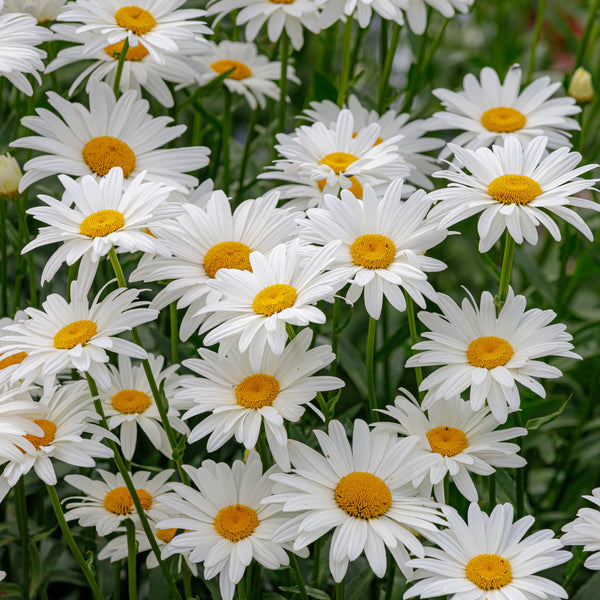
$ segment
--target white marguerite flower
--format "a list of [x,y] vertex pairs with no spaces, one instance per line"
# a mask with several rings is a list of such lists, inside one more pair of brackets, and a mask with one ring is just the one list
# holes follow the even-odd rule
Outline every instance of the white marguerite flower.
[[342,190],[340,199],[331,195],[325,195],[320,208],[312,208],[307,211],[308,218],[302,222],[302,239],[309,243],[326,244],[334,240],[341,240],[334,265],[351,269],[353,276],[345,299],[351,303],[356,302],[364,290],[364,301],[369,316],[377,320],[380,316],[384,296],[396,310],[402,311],[407,308],[403,291],[409,294],[420,307],[425,308],[425,297],[435,301],[437,293],[427,280],[426,272],[441,271],[446,267],[445,263],[425,255],[426,251],[444,240],[448,232],[426,221],[426,215],[431,205],[426,194],[421,190],[413,194],[405,202],[401,200],[402,180],[396,180],[387,189],[382,199],[378,199],[371,186],[365,185],[362,200],[357,199],[350,191]]
[[361,28],[365,28],[369,26],[372,19],[373,11],[379,15],[382,19],[391,20],[401,25],[404,23],[403,11],[407,6],[407,0],[315,0],[321,11],[321,27],[327,28],[337,21],[352,18],[356,20]]
[[344,578],[350,561],[354,561],[364,552],[371,569],[379,577],[383,577],[386,570],[386,547],[404,574],[409,577],[411,570],[405,565],[409,559],[408,551],[423,557],[423,546],[415,534],[436,531],[434,523],[445,523],[437,511],[437,504],[423,497],[418,497],[415,488],[409,482],[426,468],[423,458],[413,454],[416,438],[400,439],[386,431],[369,431],[368,425],[362,420],[355,420],[352,447],[348,441],[344,428],[339,421],[330,421],[328,433],[314,430],[323,454],[297,441],[290,441],[290,457],[294,467],[291,474],[274,474],[270,477],[277,482],[273,496],[265,502],[281,504],[283,511],[301,512],[298,516],[292,516],[274,535],[273,540],[292,544],[296,552],[325,535],[330,529],[335,529],[330,546],[329,567],[335,581],[340,582]]
[[555,240],[561,240],[560,230],[552,217],[560,217],[578,230],[591,241],[594,237],[588,225],[571,207],[583,208],[600,211],[600,203],[577,196],[582,191],[592,189],[598,179],[584,179],[579,176],[596,168],[596,164],[576,166],[581,160],[581,155],[564,147],[546,155],[547,137],[541,136],[530,141],[524,148],[517,138],[507,138],[503,147],[482,148],[472,151],[449,143],[450,148],[467,171],[455,169],[435,173],[434,177],[444,178],[452,182],[445,188],[436,190],[429,195],[434,201],[443,200],[429,212],[429,218],[439,220],[441,227],[448,227],[481,212],[478,223],[479,252],[488,252],[506,229],[517,244],[526,241],[535,246],[539,238],[537,227],[541,225],[546,228]]
[[[172,450],[166,433],[162,426],[160,414],[152,394],[151,388],[142,365],[133,366],[129,357],[118,355],[118,368],[109,365],[111,386],[99,393],[110,430],[120,427],[120,442],[123,455],[126,460],[131,460],[136,448],[138,426],[146,435],[154,447],[168,457],[172,457]],[[176,373],[178,365],[172,365],[163,370],[164,358],[149,355],[148,360],[155,380],[158,386],[164,385],[164,394],[168,406],[167,417],[172,428],[183,434],[189,433],[189,429],[179,417],[178,405],[175,401],[174,397],[180,378]]]
[[[11,351],[5,354],[3,348],[7,343],[1,339],[3,335],[7,333],[4,328],[8,326],[25,321],[29,318],[24,311],[19,310],[12,319],[8,317],[0,318],[0,390],[10,385],[12,374],[28,354],[22,351],[20,352]],[[43,381],[39,383],[44,384]]]
[[14,198],[18,193],[18,189],[22,174],[18,161],[8,153],[0,155],[0,198],[3,202],[7,199]]
[[444,505],[442,509],[448,521],[448,529],[434,533],[427,532],[427,537],[440,548],[425,547],[426,558],[412,559],[409,564],[416,569],[415,578],[420,580],[406,591],[403,598],[432,598],[446,595],[451,600],[554,600],[568,597],[563,587],[548,579],[535,574],[539,571],[567,562],[571,555],[549,529],[539,530],[524,539],[527,530],[534,524],[534,517],[526,516],[513,523],[513,506],[509,504],[497,505],[488,517],[474,502],[469,506],[467,523],[462,519],[455,509]]
[[[509,69],[502,84],[497,73],[490,67],[482,68],[479,81],[473,74],[467,74],[463,81],[464,91],[456,92],[441,88],[432,92],[439,98],[446,110],[435,113],[428,123],[430,130],[441,130],[458,129],[462,132],[451,141],[455,144],[473,149],[495,143],[500,145],[508,138],[518,138],[524,145],[535,137],[542,135],[548,137],[548,146],[553,149],[570,145],[568,131],[581,129],[578,122],[570,117],[582,111],[573,98],[567,97],[550,98],[560,87],[560,82],[551,83],[550,77],[542,77],[534,81],[520,92],[522,73],[520,65],[513,65]],[[444,150],[441,156],[447,156],[450,151]]]
[[423,350],[408,359],[406,366],[441,366],[423,380],[421,390],[428,390],[422,405],[426,410],[438,400],[451,398],[470,388],[470,407],[477,412],[487,402],[495,418],[502,424],[506,421],[508,412],[520,410],[520,399],[517,382],[542,397],[546,396],[544,388],[535,378],[556,378],[562,375],[559,369],[537,359],[546,356],[560,356],[577,359],[582,358],[573,352],[572,338],[563,324],[550,324],[557,314],[552,310],[526,309],[526,298],[509,290],[507,299],[497,317],[493,296],[487,291],[482,294],[480,307],[471,299],[464,298],[460,307],[449,296],[439,293],[437,302],[443,314],[419,312],[419,318],[429,330],[421,334],[428,339],[414,345],[412,350]]
[[170,249],[171,257],[145,255],[130,277],[131,281],[171,281],[152,301],[151,306],[159,310],[176,300],[178,309],[187,309],[180,326],[180,338],[186,340],[197,331],[205,317],[197,312],[206,305],[208,297],[218,298],[208,285],[220,269],[251,270],[249,255],[254,250],[266,255],[277,245],[291,240],[298,230],[296,219],[298,214],[290,209],[277,208],[279,194],[271,192],[262,197],[244,201],[233,211],[229,200],[222,191],[216,190],[199,206],[185,203],[179,207],[184,211],[181,216],[164,223],[153,230],[155,237]]
[[474,0],[407,0],[407,6],[405,9],[407,20],[411,30],[415,33],[419,35],[424,33],[427,23],[427,6],[439,12],[446,18],[450,18],[455,16],[456,12],[463,13],[467,12],[474,2]]
[[[578,510],[576,518],[572,521],[563,526],[562,531],[566,533],[560,538],[564,545],[574,545],[578,546],[583,545],[584,552],[593,552],[585,561],[584,566],[591,570],[600,570],[600,510],[597,508],[591,508],[585,507]],[[584,495],[583,498],[591,502],[597,506],[600,506],[600,488],[596,488],[592,491],[592,495]]]
[[517,455],[520,446],[506,441],[527,434],[527,429],[520,427],[497,429],[498,423],[486,406],[474,412],[467,402],[458,397],[450,398],[436,403],[425,413],[416,400],[407,390],[401,389],[402,395],[396,397],[393,405],[388,405],[386,410],[379,411],[398,421],[375,423],[375,428],[394,432],[406,436],[416,436],[419,440],[415,450],[429,457],[428,471],[413,480],[413,485],[418,486],[421,495],[429,498],[433,487],[437,501],[444,503],[444,479],[448,475],[462,495],[472,502],[478,501],[478,492],[469,474],[489,475],[495,472],[495,467],[516,468],[525,466],[526,460]]
[[35,17],[38,23],[46,23],[55,19],[63,9],[68,0],[4,0],[4,7],[2,10],[3,13],[27,13]]
[[133,178],[142,171],[146,171],[146,180],[182,187],[198,185],[197,178],[187,174],[208,164],[209,149],[202,146],[178,148],[160,148],[183,134],[186,125],[166,126],[172,119],[165,117],[154,118],[149,113],[149,103],[139,97],[136,91],[130,90],[116,100],[112,89],[105,83],[93,79],[90,85],[90,110],[86,109],[82,104],[69,102],[53,92],[48,92],[48,102],[59,114],[61,118],[44,108],[36,108],[37,116],[27,116],[22,119],[22,124],[40,135],[21,138],[12,142],[11,146],[31,149],[46,153],[28,161],[24,166],[26,172],[21,181],[19,191],[23,190],[33,183],[48,176],[62,173],[79,177],[88,174],[104,176],[114,167],[121,167],[125,179]]
[[198,349],[201,359],[188,359],[182,364],[202,377],[184,376],[181,380],[181,391],[176,394],[177,400],[186,401],[192,406],[184,415],[184,419],[206,412],[212,413],[194,427],[188,439],[190,444],[209,435],[206,448],[210,453],[222,446],[233,436],[249,450],[255,447],[263,423],[268,445],[275,461],[283,471],[289,470],[288,442],[285,421],[296,422],[301,419],[307,405],[314,409],[310,403],[318,392],[334,390],[343,386],[344,382],[336,377],[313,375],[336,359],[329,346],[320,346],[309,350],[313,331],[306,329],[300,332],[278,356],[267,346],[260,361],[252,364],[249,352],[242,353],[236,348],[231,348],[225,356],[205,349]]

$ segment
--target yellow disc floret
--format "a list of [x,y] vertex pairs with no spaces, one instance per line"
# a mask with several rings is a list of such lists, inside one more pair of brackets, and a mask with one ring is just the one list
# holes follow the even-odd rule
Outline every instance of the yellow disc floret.
[[147,33],[153,29],[157,23],[152,14],[146,10],[136,6],[126,6],[118,9],[115,15],[115,19],[118,25],[138,35]]
[[96,212],[86,217],[80,224],[80,233],[88,237],[104,237],[120,229],[124,226],[125,222],[123,214],[117,210],[105,209]]
[[494,554],[479,554],[470,560],[466,566],[466,577],[481,589],[486,591],[499,589],[511,583],[512,579],[512,572],[510,562],[498,555]]
[[432,452],[440,454],[444,456],[454,456],[465,450],[468,446],[468,441],[464,432],[457,428],[445,426],[438,426],[427,431],[426,436],[429,442]]
[[230,505],[220,510],[217,514],[214,521],[214,528],[221,536],[233,542],[237,542],[250,536],[259,524],[259,521],[256,512],[251,508],[245,505],[239,504]]
[[510,107],[495,107],[484,112],[481,116],[481,123],[487,130],[498,133],[510,133],[521,129],[526,126],[527,118],[519,111]]
[[[143,44],[139,43],[137,46],[130,46],[126,53],[125,60],[130,61],[140,61],[150,54]],[[118,60],[123,49],[124,45],[124,40],[113,44],[112,44],[104,48],[105,53],[117,60]]]
[[35,448],[37,450],[51,443],[55,438],[56,430],[57,428],[54,422],[44,419],[33,419],[33,422],[39,426],[43,431],[43,436],[37,436],[30,434],[24,436]]
[[[113,514],[122,515],[130,515],[134,507],[133,500],[126,486],[120,486],[109,491],[105,496],[103,503],[105,509]],[[152,506],[153,497],[150,493],[143,489],[136,489],[136,493],[144,510],[149,510]]]
[[328,154],[319,161],[318,164],[327,165],[337,174],[344,172],[352,164],[358,160],[358,157],[348,153],[342,152],[335,152]]
[[241,62],[231,59],[222,59],[212,63],[210,66],[212,70],[219,74],[222,74],[232,69],[235,69],[226,77],[238,80],[242,80],[252,76],[252,71],[248,66]]
[[357,238],[350,247],[350,252],[353,262],[357,266],[361,266],[367,269],[386,269],[394,260],[396,249],[394,242],[385,236],[378,234],[365,234]]
[[97,326],[95,322],[86,319],[72,322],[62,328],[54,335],[53,342],[55,348],[60,349],[71,349],[80,344],[84,345],[92,339],[97,333]]
[[234,269],[252,271],[249,256],[252,251],[246,244],[236,241],[224,241],[213,246],[205,253],[203,266],[206,273],[209,277],[214,278],[217,272],[222,268]]
[[297,298],[297,294],[296,290],[293,286],[285,284],[274,284],[262,289],[255,297],[252,304],[252,308],[255,312],[266,316],[270,316],[294,305]]
[[527,176],[516,174],[508,174],[497,177],[488,186],[487,193],[496,200],[504,204],[511,204],[526,205],[543,193],[543,191],[539,184],[533,179]]
[[133,389],[124,389],[113,395],[111,399],[111,403],[114,409],[124,414],[139,414],[144,412],[152,403],[150,396],[144,392]]
[[467,357],[470,364],[475,367],[481,367],[490,369],[504,365],[510,360],[514,353],[513,349],[509,342],[502,338],[491,336],[483,336],[472,341],[467,350]]
[[258,373],[246,377],[235,387],[235,396],[238,404],[246,408],[256,409],[272,405],[280,390],[279,382],[276,378],[268,374]]
[[19,352],[17,353],[2,359],[0,359],[0,370],[2,370],[13,365],[20,364],[27,356],[27,352]]
[[[359,181],[355,176],[350,176],[349,179],[353,184],[347,189],[358,199],[362,199],[363,193],[363,187]],[[317,180],[317,183],[321,192],[323,191],[327,182],[326,178],[321,180]]]
[[156,534],[157,538],[166,543],[170,542],[176,534],[177,528],[170,528],[166,529],[157,529]]
[[350,473],[339,480],[334,491],[334,498],[339,507],[349,515],[357,518],[366,519],[378,518],[387,512],[392,503],[392,495],[390,489],[382,479],[372,473],[359,471]]
[[114,167],[121,167],[124,177],[128,177],[131,172],[135,169],[136,163],[136,157],[134,152],[127,144],[116,137],[106,135],[93,138],[85,144],[82,153],[84,161],[91,170],[98,175],[105,176]]

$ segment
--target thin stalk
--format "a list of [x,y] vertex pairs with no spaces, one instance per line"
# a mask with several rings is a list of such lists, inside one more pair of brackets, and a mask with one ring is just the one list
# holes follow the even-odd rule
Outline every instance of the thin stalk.
[[226,85],[223,86],[224,100],[224,108],[221,127],[221,161],[223,168],[223,190],[227,195],[229,194],[230,174],[230,144],[232,128],[232,95]]
[[137,596],[137,575],[136,571],[137,563],[137,550],[138,544],[135,533],[135,524],[130,518],[125,521],[126,526],[128,555],[127,561],[128,573],[128,596],[129,600],[136,600]]
[[524,85],[530,84],[535,64],[535,53],[539,41],[545,13],[546,0],[538,0],[538,5],[536,14],[536,18],[529,56],[528,65]]
[[431,7],[427,6],[427,22],[426,29],[420,37],[417,57],[409,76],[409,80],[407,84],[407,92],[400,112],[409,112],[412,107],[413,101],[417,91],[419,76],[424,69],[424,65],[425,51],[429,44],[428,30],[431,19]]
[[488,479],[488,511],[490,511],[495,507],[496,503],[496,474],[492,473]]
[[182,575],[184,591],[184,598],[188,599],[193,597],[192,592],[191,578],[192,574],[186,561],[182,558]]
[[352,51],[351,43],[352,41],[353,17],[351,15],[346,16],[346,20],[343,37],[342,60],[342,64],[340,76],[340,83],[338,89],[337,104],[341,107],[345,103],[347,95],[350,76]]
[[114,576],[113,591],[112,600],[120,600],[121,596],[121,571],[122,561],[121,560],[114,562]]
[[236,204],[240,202],[244,188],[244,182],[247,165],[250,153],[250,149],[254,136],[254,132],[260,110],[258,105],[252,112],[249,124],[243,151],[241,163],[239,169],[239,175],[237,189],[235,199]]
[[115,97],[118,98],[120,94],[120,82],[124,65],[129,47],[129,41],[127,37],[126,37],[123,44],[123,47],[120,52],[114,81],[113,90]]
[[289,56],[289,38],[286,32],[283,30],[280,40],[280,65],[281,69],[280,74],[280,96],[278,116],[278,132],[285,133],[285,127],[287,103],[287,84],[288,82],[287,71]]
[[178,363],[178,349],[179,345],[178,330],[177,302],[171,303],[169,308],[170,314],[170,330],[171,352],[171,358],[173,363]]
[[[411,296],[406,291],[405,293],[406,309],[407,317],[411,339],[411,353],[414,354],[412,348],[418,341],[417,325],[415,316],[414,303]],[[415,366],[415,374],[419,398],[422,401],[422,393],[420,389],[423,380],[422,369],[420,366]]]
[[595,24],[598,10],[600,6],[600,0],[591,0],[584,32],[579,42],[574,65],[573,70],[574,71],[582,64],[592,31]]
[[450,500],[450,475],[451,474],[447,473],[444,479],[444,503],[449,506],[451,505]]
[[246,600],[246,593],[244,581],[244,577],[238,582],[237,587],[237,599],[240,600]]
[[498,298],[498,309],[500,310],[505,303],[509,288],[512,268],[515,245],[515,242],[507,229],[505,236],[505,240],[503,260],[501,270]]
[[[29,284],[30,298],[29,306],[37,307],[36,277],[33,252],[29,252],[27,255],[27,267]],[[26,193],[17,197],[17,206],[20,219],[22,223],[22,230],[25,245],[31,240],[26,211]]]
[[7,242],[7,202],[5,198],[0,198],[0,278],[1,292],[0,313],[3,317],[8,316],[8,283],[7,279],[8,271]]
[[318,583],[319,576],[319,572],[321,549],[321,539],[319,538],[314,542],[313,549],[313,560],[311,578],[311,586],[315,587],[319,587],[319,581]]
[[[524,468],[520,467],[515,468],[516,482],[516,515],[517,519],[522,517],[524,514],[525,486],[525,478],[524,480],[525,473]],[[516,427],[523,427],[522,418],[519,411],[513,413],[514,423]]]
[[289,553],[291,565],[295,571],[295,575],[298,587],[301,600],[308,600],[308,598],[305,586],[296,556],[296,555],[291,552]]
[[334,600],[344,600],[345,598],[345,591],[344,580],[340,581],[342,582],[336,583],[335,582],[334,591]]
[[374,361],[377,323],[377,319],[370,317],[368,330],[366,354],[366,370],[368,394],[368,398],[371,420],[374,421],[379,421],[379,416],[376,410],[377,408],[375,377],[375,366]]
[[28,515],[23,477],[22,476],[14,487],[15,495],[15,506],[21,547],[22,573],[22,592],[24,600],[29,600],[29,589],[30,579],[29,556],[28,545],[29,541],[28,522]]
[[387,587],[385,593],[384,600],[391,600],[393,592],[394,585],[395,579],[395,570],[396,564],[395,559],[391,558],[388,563],[387,570],[385,577],[387,582]]
[[394,58],[398,44],[401,30],[401,27],[398,23],[394,22],[392,29],[391,37],[384,61],[380,81],[376,109],[379,113],[383,113],[387,105],[386,101],[389,83],[389,79],[391,74]]

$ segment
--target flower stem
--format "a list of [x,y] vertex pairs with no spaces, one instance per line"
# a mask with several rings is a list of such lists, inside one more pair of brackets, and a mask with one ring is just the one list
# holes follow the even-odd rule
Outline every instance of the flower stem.
[[285,127],[287,103],[287,85],[288,81],[287,76],[287,71],[289,56],[289,38],[286,32],[283,30],[280,40],[281,44],[280,49],[280,65],[281,69],[280,74],[280,95],[278,121],[278,130],[281,134],[285,132]]
[[237,599],[240,600],[246,600],[246,594],[244,582],[244,578],[242,578],[237,584]]
[[537,46],[539,41],[545,13],[546,0],[538,0],[538,5],[536,15],[536,19],[534,28],[534,32],[531,44],[527,70],[525,78],[524,85],[529,84],[531,80],[535,63],[535,55]]
[[[27,255],[27,268],[28,274],[30,295],[29,306],[36,307],[37,305],[36,277],[33,252],[29,252]],[[17,196],[17,205],[22,225],[22,230],[25,244],[29,243],[31,239],[28,223],[26,209],[26,194]]]
[[114,81],[113,90],[115,97],[118,98],[120,94],[120,82],[124,65],[129,47],[129,41],[127,37],[123,41],[123,46],[120,52]]
[[308,598],[306,590],[302,576],[298,563],[296,556],[291,551],[289,554],[291,564],[295,572],[299,593],[301,600],[308,600]]
[[[407,317],[411,339],[411,353],[414,354],[412,348],[418,341],[417,327],[415,315],[414,304],[411,296],[405,291],[406,309]],[[420,389],[423,380],[422,369],[420,366],[415,366],[415,374],[419,398],[422,401],[422,393]]]
[[178,332],[178,325],[177,302],[171,303],[169,308],[170,314],[170,330],[171,352],[171,358],[173,363],[178,363],[178,349],[179,345]]
[[8,271],[7,248],[7,203],[4,198],[0,198],[0,284],[1,288],[0,293],[0,316],[5,317],[8,315],[8,286],[7,277]]
[[127,533],[127,539],[128,557],[127,561],[128,569],[128,586],[129,600],[136,600],[137,596],[136,568],[137,566],[137,550],[138,544],[135,533],[135,524],[130,518],[125,521]]
[[14,488],[15,504],[17,520],[19,532],[21,549],[22,569],[22,592],[24,600],[28,600],[29,596],[30,573],[29,564],[29,556],[28,545],[29,541],[28,522],[28,515],[23,477],[21,477]]
[[488,479],[488,511],[492,511],[496,504],[496,474],[492,473]]
[[248,128],[241,161],[239,169],[239,176],[235,199],[235,203],[237,204],[241,201],[244,191],[244,180],[250,153],[251,144],[254,138],[255,129],[260,110],[258,105],[252,112]]
[[342,582],[336,583],[335,582],[334,591],[334,600],[344,600],[345,598],[344,580],[340,581]]
[[507,229],[505,236],[505,242],[503,260],[501,270],[498,298],[498,309],[500,310],[505,303],[509,288],[514,254],[515,242]]
[[389,79],[391,74],[394,58],[398,44],[401,30],[401,26],[395,22],[393,24],[390,42],[386,53],[381,75],[378,93],[378,98],[376,108],[377,112],[383,113],[387,107],[387,95],[389,83]]
[[342,60],[342,64],[340,78],[340,83],[338,89],[337,103],[339,107],[343,106],[347,96],[350,76],[352,51],[351,44],[352,39],[353,19],[352,15],[346,17],[343,39]]
[[582,64],[592,31],[595,24],[598,10],[600,6],[600,0],[591,0],[584,32],[578,45],[573,72]]
[[[521,518],[524,514],[525,486],[525,482],[524,478],[525,474],[524,468],[520,467],[515,468],[516,484],[516,517]],[[513,413],[514,423],[516,427],[523,427],[522,418],[520,412],[517,411]]]
[[393,592],[394,585],[395,579],[395,571],[396,563],[392,557],[388,562],[387,571],[385,576],[387,584],[385,593],[384,600],[391,600]]
[[368,394],[368,398],[371,421],[378,421],[379,417],[376,411],[377,407],[375,376],[375,366],[374,362],[376,335],[377,323],[377,319],[370,317],[368,330],[366,354],[366,370]]
[[223,186],[222,188],[226,195],[229,195],[230,173],[230,143],[232,127],[232,95],[228,88],[224,84],[223,88],[224,98],[224,105],[221,128],[221,161],[223,168]]

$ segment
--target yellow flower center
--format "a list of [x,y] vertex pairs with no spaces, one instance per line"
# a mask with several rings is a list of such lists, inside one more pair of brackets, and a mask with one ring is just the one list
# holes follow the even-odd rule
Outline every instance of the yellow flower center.
[[492,336],[483,336],[472,341],[467,350],[467,357],[470,364],[475,367],[482,367],[490,369],[505,365],[513,355],[514,351],[511,345],[505,339]]
[[216,516],[214,522],[214,528],[221,536],[233,542],[237,542],[251,535],[259,524],[259,521],[256,512],[251,508],[245,505],[237,504],[230,505],[220,510]]
[[[130,61],[140,61],[149,54],[148,50],[140,43],[136,46],[130,46],[126,53],[125,60]],[[124,41],[125,40],[112,44],[104,48],[105,53],[117,60],[118,60],[121,52],[123,51]]]
[[268,316],[282,311],[293,306],[297,298],[297,293],[295,287],[285,284],[274,284],[262,289],[255,297],[252,304],[252,308],[256,313]]
[[488,186],[487,193],[496,200],[504,204],[516,204],[523,205],[527,204],[543,193],[543,191],[539,184],[533,179],[527,176],[515,174],[507,174],[498,177],[491,182]]
[[427,431],[426,436],[429,442],[432,452],[440,454],[444,456],[454,456],[465,450],[468,446],[468,441],[465,433],[461,430],[453,427],[443,426],[438,426]]
[[500,133],[510,133],[522,129],[526,124],[527,118],[519,111],[510,107],[497,107],[485,111],[481,116],[481,122],[484,127],[490,131]]
[[27,356],[27,352],[19,352],[8,357],[0,360],[0,371],[6,368],[16,364],[20,364]]
[[336,174],[343,172],[352,164],[358,160],[358,157],[348,153],[342,152],[334,152],[329,154],[328,154],[320,160],[318,164],[326,165],[333,169]]
[[123,214],[117,210],[105,209],[96,212],[86,217],[80,224],[80,233],[85,236],[90,237],[104,237],[122,228],[125,223]]
[[235,388],[235,396],[238,404],[246,408],[256,409],[271,405],[277,396],[280,390],[279,382],[274,376],[261,373],[246,376]]
[[115,15],[115,19],[118,25],[131,31],[137,35],[145,34],[153,29],[157,23],[151,13],[146,10],[136,6],[128,6],[119,8]]
[[241,242],[233,241],[225,241],[212,246],[206,253],[204,257],[204,270],[209,277],[214,278],[217,272],[222,268],[234,269],[252,271],[249,256],[252,251],[247,245]]
[[71,323],[60,329],[55,335],[53,339],[54,347],[58,349],[71,349],[80,344],[85,345],[97,332],[97,326],[92,320],[79,320]]
[[234,68],[235,70],[228,75],[228,77],[237,80],[242,80],[252,76],[252,71],[248,66],[241,62],[231,59],[223,59],[215,62],[210,65],[213,70],[219,74],[222,74]]
[[162,541],[168,544],[176,534],[177,528],[169,528],[167,529],[157,529],[156,532],[157,537]]
[[390,489],[382,479],[371,473],[358,471],[350,473],[340,479],[334,490],[334,498],[339,507],[349,515],[358,518],[365,519],[378,518],[387,512],[392,503],[392,497]]
[[510,562],[498,555],[494,554],[479,554],[470,560],[466,566],[466,577],[481,589],[487,591],[495,589],[499,589],[509,584],[512,580],[512,574]]
[[112,136],[99,136],[92,139],[86,143],[82,151],[84,161],[93,172],[101,176],[105,176],[114,167],[121,167],[124,177],[128,177],[131,172],[135,169],[136,163],[136,157],[132,149],[124,142]]
[[132,389],[124,389],[113,395],[111,399],[111,403],[114,409],[124,414],[139,414],[144,412],[152,403],[150,396],[143,392]]
[[51,421],[44,419],[33,419],[33,422],[37,424],[44,432],[42,436],[37,436],[30,434],[24,436],[38,451],[41,447],[49,444],[54,440],[56,432],[56,425]]
[[385,236],[377,234],[365,234],[357,238],[350,247],[350,253],[354,264],[369,269],[386,269],[394,260],[396,249],[394,242]]
[[[354,196],[358,199],[362,199],[363,193],[363,188],[361,184],[355,176],[350,176],[349,178],[352,183],[348,191],[352,192]],[[321,180],[316,180],[321,192],[323,191],[327,182],[326,178]]]
[[[103,502],[104,508],[111,513],[119,515],[130,515],[134,507],[133,500],[126,486],[122,486],[110,490],[106,495]],[[136,493],[144,510],[149,510],[152,506],[153,499],[150,493],[143,489],[136,489]]]

